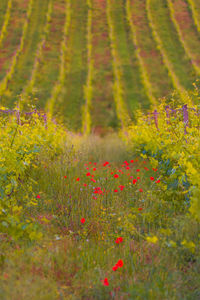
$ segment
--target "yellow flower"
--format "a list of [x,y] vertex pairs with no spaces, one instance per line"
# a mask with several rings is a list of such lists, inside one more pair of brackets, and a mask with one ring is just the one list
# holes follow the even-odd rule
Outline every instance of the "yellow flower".
[[158,238],[155,236],[151,237],[147,237],[146,240],[151,243],[156,244],[158,242]]
[[185,239],[181,242],[181,246],[182,245],[193,253],[195,252],[195,244],[191,241],[186,241]]

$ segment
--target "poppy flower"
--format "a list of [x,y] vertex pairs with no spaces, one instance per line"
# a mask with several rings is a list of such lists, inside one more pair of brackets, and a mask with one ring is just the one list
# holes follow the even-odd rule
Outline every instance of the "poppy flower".
[[118,266],[116,265],[112,267],[112,270],[115,271],[118,269]]
[[122,192],[123,190],[125,187],[126,186],[120,185],[119,187]]
[[89,172],[85,175],[87,176],[90,176],[91,174]]
[[93,168],[93,171],[96,171],[96,168]]
[[119,176],[120,175],[116,174],[115,173],[114,178],[118,178]]
[[157,180],[156,183],[160,183],[160,180]]
[[132,163],[134,163],[134,160],[129,161]]
[[118,237],[115,242],[117,244],[119,244],[123,242],[123,238],[122,237]]
[[140,169],[136,169],[136,172],[140,172]]
[[91,182],[92,180],[95,184],[96,180],[92,178],[91,178]]
[[40,195],[37,195],[36,198],[39,199],[41,198]]
[[153,167],[153,171],[157,172],[156,171],[159,169],[154,168]]
[[116,190],[115,188],[114,192],[118,192],[117,188]]
[[64,176],[65,180],[67,177],[68,176]]
[[150,170],[146,167],[143,168],[147,171],[148,171]]
[[129,170],[131,168],[127,166],[126,169]]
[[137,177],[137,180],[140,180],[140,177]]
[[138,179],[133,179],[133,184],[136,184],[137,180]]
[[83,184],[85,188],[87,185],[87,184]]
[[138,211],[142,211],[144,209],[140,207],[139,209],[138,207]]
[[82,218],[81,221],[82,224],[86,223],[85,222],[85,218]]
[[109,286],[108,278],[105,278],[103,282],[104,286]]
[[154,181],[154,177],[150,177],[150,180],[153,181]]
[[122,267],[123,265],[123,260],[120,259],[120,261],[119,259],[116,265],[118,267]]
[[143,192],[143,189],[141,188],[140,187],[139,192]]

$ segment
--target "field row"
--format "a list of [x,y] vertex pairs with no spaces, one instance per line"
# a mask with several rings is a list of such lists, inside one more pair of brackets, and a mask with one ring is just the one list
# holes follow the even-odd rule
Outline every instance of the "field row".
[[109,0],[87,0],[83,1],[61,0],[2,0],[0,6],[0,93],[2,105],[11,107],[21,98],[21,105],[26,106],[29,99],[36,98],[38,107],[58,116],[70,129],[81,130],[86,133],[93,131],[103,133],[109,129],[127,125],[130,119],[135,118],[137,109],[149,109],[158,103],[159,98],[167,96],[174,88],[181,92],[192,89],[192,85],[200,73],[200,5],[198,0],[134,0],[119,1]]

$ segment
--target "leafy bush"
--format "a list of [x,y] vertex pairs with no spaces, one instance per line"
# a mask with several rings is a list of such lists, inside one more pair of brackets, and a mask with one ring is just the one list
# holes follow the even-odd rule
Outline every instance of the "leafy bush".
[[45,154],[45,156],[51,159],[60,154],[66,143],[67,133],[61,128],[50,121],[45,125],[43,120],[36,114],[34,114],[28,118],[21,116],[20,120],[14,115],[0,117],[0,159],[1,163],[0,168],[0,230],[2,233],[12,237],[13,239],[17,239],[21,237],[31,239],[36,239],[40,237],[42,233],[37,233],[37,226],[32,222],[31,217],[27,213],[27,209],[29,212],[37,205],[37,201],[40,195],[36,195],[32,187],[34,180],[30,177],[31,169],[38,167],[37,162],[39,155]]
[[[183,118],[182,106],[180,105],[175,108],[179,111],[172,113],[170,117],[166,115],[165,107],[166,105],[165,100],[158,108],[158,129],[157,129],[153,118],[144,117],[141,113],[138,119],[137,124],[133,124],[128,130],[128,134],[125,138],[130,145],[131,149],[136,150],[139,154],[141,151],[143,158],[149,158],[154,167],[159,167],[162,175],[161,196],[165,198],[166,197],[182,207],[183,201],[186,205],[190,205],[189,209],[195,219],[200,220],[200,160],[199,151],[200,147],[199,114],[194,111],[189,109],[189,122],[186,127]],[[197,112],[199,108],[196,106],[192,106]]]

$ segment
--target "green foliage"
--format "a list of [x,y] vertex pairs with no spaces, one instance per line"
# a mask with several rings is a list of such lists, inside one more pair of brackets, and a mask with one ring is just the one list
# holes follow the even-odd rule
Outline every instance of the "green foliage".
[[31,216],[27,216],[27,208],[29,212],[38,204],[35,192],[32,187],[34,181],[30,175],[31,168],[37,168],[37,161],[39,156],[43,153],[48,157],[52,159],[61,153],[63,147],[66,139],[66,134],[63,130],[49,121],[46,126],[42,120],[35,114],[28,119],[22,115],[19,120],[16,116],[2,117],[0,119],[0,123],[1,127],[0,132],[0,159],[1,163],[0,172],[0,230],[14,239],[25,238],[34,239],[42,235],[36,233],[36,226],[31,221]]
[[[158,131],[155,125],[154,120],[150,120],[141,114],[139,117],[136,125],[132,125],[129,129],[129,134],[127,140],[131,145],[131,148],[142,154],[143,157],[149,158],[154,167],[158,167],[162,175],[162,189],[160,197],[168,198],[171,201],[176,201],[180,206],[180,201],[185,201],[185,205],[190,205],[190,211],[195,218],[200,220],[200,209],[199,211],[200,199],[199,195],[200,189],[199,167],[200,163],[199,155],[200,143],[199,120],[199,116],[192,111],[189,110],[189,123],[187,127],[183,121],[182,105],[175,107],[181,111],[177,111],[176,115],[172,114],[168,120],[166,115],[165,108],[166,103],[164,101],[158,108],[159,115],[158,116]],[[199,110],[198,106],[191,106],[197,110]]]

